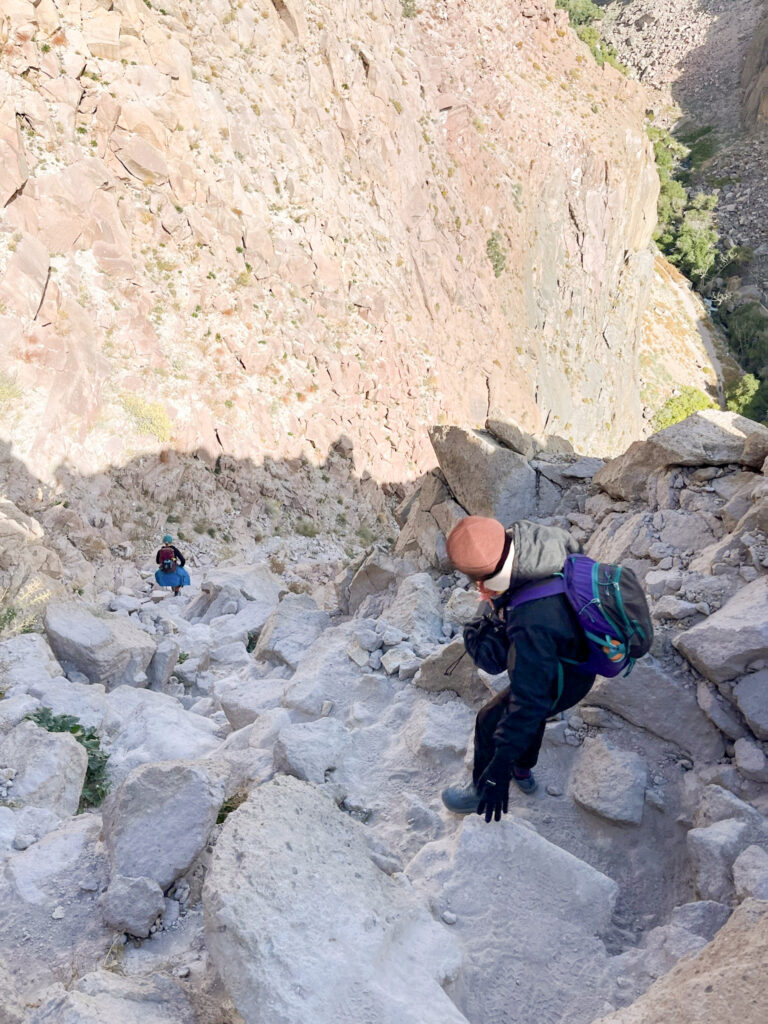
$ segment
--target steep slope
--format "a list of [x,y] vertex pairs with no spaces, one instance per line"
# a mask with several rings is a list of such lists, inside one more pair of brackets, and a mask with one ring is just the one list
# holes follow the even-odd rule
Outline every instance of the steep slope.
[[245,3],[123,0],[11,0],[0,15],[0,135],[3,157],[0,179],[0,322],[5,342],[0,360],[3,433],[33,472],[47,479],[61,459],[89,472],[159,445],[240,456],[307,451],[321,457],[342,433],[352,437],[361,463],[382,479],[400,479],[432,461],[421,425],[441,419],[480,424],[491,406],[530,427],[570,436],[579,447],[615,452],[642,431],[636,346],[653,262],[647,248],[655,217],[656,177],[642,125],[642,91],[611,68],[599,69],[549,0],[510,3],[374,0],[363,8],[349,0],[249,0]]

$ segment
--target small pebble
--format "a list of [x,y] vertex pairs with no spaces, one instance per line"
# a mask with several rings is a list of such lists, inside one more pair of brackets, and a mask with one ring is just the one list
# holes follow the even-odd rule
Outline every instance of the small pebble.
[[457,921],[457,915],[450,911],[446,910],[441,915],[443,922],[449,925],[454,925]]
[[63,907],[59,905],[54,910],[52,914],[52,918],[56,920],[62,920],[65,916],[65,912]]
[[557,797],[562,796],[563,792],[562,788],[554,784],[548,784],[546,787],[546,792],[553,797]]

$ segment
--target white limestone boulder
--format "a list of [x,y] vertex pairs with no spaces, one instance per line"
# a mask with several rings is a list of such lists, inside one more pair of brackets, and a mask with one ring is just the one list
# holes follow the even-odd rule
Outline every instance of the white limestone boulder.
[[507,524],[535,513],[537,506],[536,474],[525,457],[501,444],[487,432],[476,430],[466,430],[457,426],[435,426],[428,433],[441,469],[457,501],[471,514],[496,518]]
[[84,747],[69,732],[49,732],[30,721],[23,721],[9,732],[0,743],[0,768],[9,768],[15,771],[9,798],[14,805],[46,808],[61,818],[74,815],[77,811],[88,764],[88,758]]
[[570,780],[570,794],[579,805],[600,816],[619,823],[639,825],[642,821],[647,783],[647,766],[643,758],[633,752],[619,749],[605,740],[601,735],[587,740],[583,746]]
[[402,734],[410,752],[423,754],[432,761],[454,763],[456,755],[463,756],[472,740],[475,713],[462,701],[454,698],[443,704],[433,704],[425,701],[419,702]]
[[17,725],[29,714],[43,706],[39,700],[27,694],[21,693],[13,696],[7,696],[0,700],[0,733],[6,733]]
[[227,818],[217,843],[203,892],[207,944],[212,960],[239,1012],[249,1021],[263,1020],[266,1006],[271,1024],[359,1024],[363,1020],[409,1024],[459,1024],[467,1022],[440,986],[456,975],[462,961],[459,947],[448,929],[434,921],[403,881],[394,881],[371,862],[363,828],[309,784],[290,777],[280,777],[252,792],[248,800]]
[[100,970],[77,979],[68,991],[63,987],[28,1016],[27,1024],[101,1024],[194,1024],[196,1015],[181,985],[166,975],[159,973],[143,977],[127,977],[111,971]]
[[224,786],[200,765],[181,762],[165,762],[143,765],[134,769],[105,803],[103,809],[103,836],[114,874],[132,878],[149,878],[165,889],[190,866],[207,841],[224,798]]
[[748,845],[748,826],[742,821],[732,818],[716,822],[706,827],[690,829],[686,837],[688,851],[693,871],[696,891],[700,899],[723,902],[730,899],[734,891],[731,868],[737,857]]
[[440,592],[433,579],[428,573],[417,573],[408,576],[400,584],[386,611],[386,619],[389,625],[400,630],[413,640],[436,640],[442,637],[443,616]]
[[361,623],[374,620],[354,620],[325,630],[320,638],[304,655],[295,673],[287,683],[283,702],[286,707],[311,717],[319,717],[330,704],[330,714],[336,717],[346,718],[353,704],[367,695],[369,689],[365,682],[367,674],[348,657],[347,649]]
[[611,678],[599,677],[583,701],[583,705],[602,707],[678,746],[692,755],[696,760],[713,761],[722,756],[724,747],[721,735],[699,706],[696,692],[687,688],[679,677],[666,672],[655,658],[647,656],[637,662],[628,676],[621,675]]
[[186,711],[176,699],[165,694],[123,686],[107,694],[105,715],[102,728],[102,744],[109,752],[108,772],[113,785],[118,785],[134,767],[149,762],[173,760],[199,759],[210,753],[219,745],[221,738],[217,724],[206,717]]
[[612,990],[608,953],[598,936],[609,926],[618,888],[614,881],[537,834],[526,823],[510,815],[489,824],[475,815],[465,818],[455,834],[424,846],[405,869],[416,890],[427,895],[437,916],[450,915],[452,929],[465,949],[465,967],[451,991],[457,1004],[470,1021],[555,1021],[566,1024],[589,1021],[605,1009]]
[[264,711],[280,707],[286,688],[286,680],[281,677],[262,677],[251,671],[246,670],[237,676],[215,681],[212,690],[233,729],[241,729],[258,718]]
[[[695,413],[684,420],[660,431],[644,441],[634,442],[624,454],[610,461],[595,474],[592,481],[615,498],[630,500],[644,497],[649,478],[654,472],[673,465],[688,466],[715,466],[741,462],[747,438],[756,431],[755,422],[737,414],[710,409]],[[768,438],[768,428],[759,428],[760,432]]]
[[150,933],[150,928],[166,906],[162,888],[152,879],[144,877],[128,877],[118,874],[112,877],[108,888],[102,898],[101,904],[105,922],[108,926],[137,937],[146,938]]
[[696,669],[713,682],[721,683],[744,675],[749,665],[763,658],[768,647],[768,577],[762,577],[740,589],[721,609],[672,640],[675,647]]
[[82,605],[55,602],[48,605],[44,619],[46,633],[53,652],[66,672],[74,670],[82,674],[92,683],[103,683],[108,690],[120,685],[145,686],[147,682],[146,670],[155,652],[156,644],[148,634],[123,616],[113,615],[102,618],[95,615]]
[[22,689],[22,684],[16,685],[11,693],[15,696],[23,693],[30,699],[36,700],[42,706],[48,707],[56,715],[72,715],[86,728],[90,727],[100,730],[107,708],[104,686],[97,684],[88,684],[72,681],[63,676],[51,678],[39,676],[28,681]]
[[277,770],[304,780],[320,785],[341,765],[352,744],[352,737],[349,731],[334,718],[322,718],[313,722],[289,724],[280,731],[274,746],[274,763]]
[[312,598],[305,594],[288,593],[270,616],[263,628],[254,651],[254,658],[261,660],[266,660],[295,669],[303,654],[330,625],[330,619],[327,613],[320,609]]
[[29,633],[16,636],[0,643],[0,678],[3,690],[8,691],[18,685],[26,692],[32,681],[40,681],[63,675],[62,667],[56,659],[45,637],[37,633]]

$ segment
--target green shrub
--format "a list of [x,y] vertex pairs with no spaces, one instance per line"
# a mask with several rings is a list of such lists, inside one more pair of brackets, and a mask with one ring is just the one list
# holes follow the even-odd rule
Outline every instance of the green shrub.
[[669,255],[669,260],[679,266],[694,283],[699,283],[708,275],[716,263],[718,254],[717,245],[719,236],[713,222],[713,211],[718,198],[713,194],[698,193],[694,198],[682,218],[672,251]]
[[79,812],[89,807],[99,806],[107,794],[109,787],[106,770],[109,754],[101,749],[99,736],[93,727],[86,727],[73,715],[54,715],[50,708],[43,707],[25,717],[49,732],[69,732],[85,748],[88,758],[88,765],[80,799]]
[[491,264],[496,278],[500,277],[506,266],[506,254],[501,244],[501,236],[498,231],[494,231],[489,237],[486,244],[486,252]]
[[752,373],[747,373],[729,387],[726,394],[726,407],[730,411],[752,418],[752,408],[760,389],[760,381]]
[[732,313],[724,316],[729,336],[729,344],[732,351],[744,369],[761,377],[765,377],[768,364],[768,316],[758,302],[751,302],[737,307]]
[[591,0],[557,0],[556,6],[567,11],[569,15],[570,21],[573,26],[582,25],[588,25],[604,16],[604,13],[600,7]]
[[162,403],[149,402],[135,395],[124,395],[121,400],[122,406],[131,417],[139,433],[153,436],[161,441],[168,441],[172,434],[172,423]]
[[654,430],[659,431],[682,421],[695,412],[709,408],[716,408],[716,403],[701,390],[691,386],[687,386],[682,388],[679,394],[671,397],[657,413],[653,421]]
[[401,6],[403,17],[408,18],[415,18],[417,13],[415,0],[401,0]]
[[0,409],[4,408],[17,399],[20,398],[22,393],[18,386],[15,378],[8,374],[0,371]]

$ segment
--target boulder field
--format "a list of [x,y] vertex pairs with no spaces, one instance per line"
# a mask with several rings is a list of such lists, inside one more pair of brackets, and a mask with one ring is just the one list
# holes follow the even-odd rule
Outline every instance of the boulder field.
[[[380,543],[338,571],[333,582],[295,593],[274,564],[237,562],[193,573],[193,585],[177,597],[153,589],[152,579],[90,601],[60,598],[48,604],[39,629],[0,641],[0,899],[5,912],[0,947],[2,1024],[73,1022],[304,1024],[413,1021],[657,1024],[672,1019],[698,1024],[726,1005],[738,1006],[742,1024],[763,1022],[759,981],[768,908],[768,736],[766,483],[757,451],[765,437],[732,415],[703,413],[606,465],[564,452],[543,452],[529,435],[509,465],[552,484],[530,492],[529,517],[567,527],[593,556],[630,565],[644,580],[657,632],[653,648],[628,677],[599,680],[584,702],[547,726],[533,797],[512,791],[509,814],[499,824],[450,815],[441,805],[440,789],[467,777],[474,713],[504,682],[460,660],[462,626],[478,609],[469,581],[445,566],[443,528],[512,490],[482,479],[477,460],[440,458],[441,464],[395,512],[402,525],[395,547]],[[95,772],[108,794],[90,799]],[[680,463],[678,450],[699,453]]]

